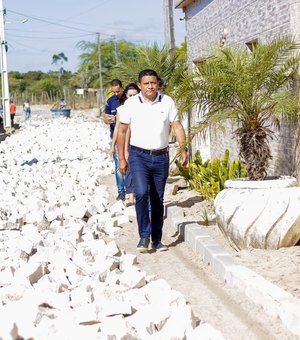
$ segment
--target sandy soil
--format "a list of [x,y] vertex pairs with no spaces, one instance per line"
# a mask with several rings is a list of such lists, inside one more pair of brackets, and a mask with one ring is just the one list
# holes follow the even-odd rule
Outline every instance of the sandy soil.
[[[293,340],[299,338],[290,333],[278,318],[268,316],[261,307],[256,305],[243,294],[234,289],[229,287],[210,270],[193,252],[187,243],[179,236],[165,222],[163,240],[169,247],[169,251],[162,253],[155,253],[139,254],[135,248],[138,241],[137,225],[134,216],[130,223],[124,224],[121,232],[116,238],[117,245],[126,252],[137,255],[138,266],[149,275],[154,275],[165,279],[175,289],[183,293],[198,318],[211,324],[222,333],[225,339],[235,340],[248,339],[286,339]],[[270,265],[270,261],[261,261],[261,255],[251,250],[238,253],[230,247],[216,225],[204,226],[202,216],[205,209],[209,212],[212,208],[212,204],[206,200],[202,200],[197,193],[186,188],[178,190],[177,195],[172,195],[175,180],[169,177],[165,197],[165,204],[175,204],[182,207],[187,218],[198,221],[216,239],[219,244],[225,248],[243,264],[261,274]],[[116,192],[114,175],[102,179],[107,186],[110,194],[110,205],[115,202]],[[298,288],[295,280],[291,286],[291,279],[284,277],[274,268],[274,278],[286,281],[285,286],[292,290]],[[278,261],[279,253],[274,256],[274,262]],[[297,275],[293,273],[293,277],[299,282]],[[269,252],[271,257],[273,252]],[[269,271],[268,276],[272,275]]]
[[205,225],[204,210],[208,212],[213,211],[213,204],[205,200],[201,200],[197,192],[187,188],[178,191],[176,195],[168,195],[167,199],[176,202],[183,207],[186,218],[198,221],[205,230],[225,249],[241,264],[261,275],[268,280],[292,294],[296,298],[300,299],[300,246],[296,246],[274,250],[255,249],[253,248],[245,250],[237,251],[230,246],[227,240],[215,223],[209,223],[209,225]]
[[[261,308],[250,301],[242,294],[235,290],[230,288],[210,271],[192,251],[186,243],[165,224],[164,231],[164,242],[169,245],[169,251],[161,253],[137,254],[138,265],[141,269],[146,271],[148,275],[152,274],[164,278],[175,289],[181,291],[189,302],[198,318],[211,323],[216,329],[220,330],[226,339],[238,340],[245,339],[300,339],[288,331],[278,319],[267,316]],[[165,204],[175,204],[183,208],[187,219],[197,221],[210,233],[212,237],[241,263],[292,294],[300,299],[300,247],[296,246],[275,251],[251,249],[238,252],[232,248],[214,223],[205,226],[205,211],[211,212],[212,204],[206,200],[202,199],[197,193],[187,188],[180,188],[174,196],[172,192],[177,179],[169,178],[165,198]],[[124,225],[116,240],[119,247],[129,253],[136,253],[136,246],[138,239],[136,222],[134,217],[131,222]],[[110,194],[110,204],[115,203],[116,193],[115,179],[113,175],[102,179]],[[22,122],[22,117],[18,117]]]

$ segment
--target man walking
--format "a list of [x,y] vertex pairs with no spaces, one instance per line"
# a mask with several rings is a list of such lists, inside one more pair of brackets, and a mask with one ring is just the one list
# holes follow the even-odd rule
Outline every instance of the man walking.
[[26,99],[23,105],[23,109],[25,120],[25,122],[28,122],[30,120],[31,116],[31,110],[30,106],[29,99]]
[[[111,87],[113,94],[107,101],[105,108],[105,113],[103,119],[105,123],[110,125],[110,141],[112,141],[115,127],[115,123],[117,111],[117,107],[119,106],[119,99],[123,92],[122,82],[118,79],[113,79],[111,82]],[[124,176],[119,169],[118,150],[116,146],[113,156],[114,161],[115,165],[115,172],[116,182],[118,193],[117,200],[125,200],[125,183]]]
[[14,120],[16,113],[16,106],[13,100],[10,100],[10,111],[11,125],[12,129],[14,126]]
[[[185,133],[182,125],[178,119],[176,106],[172,98],[164,94],[159,93],[158,88],[158,74],[153,70],[147,69],[140,72],[138,79],[138,85],[141,91],[139,94],[128,99],[123,106],[119,113],[120,117],[120,122],[117,139],[119,156],[119,169],[124,175],[128,165],[124,155],[125,137],[129,124],[131,129],[130,150],[129,162],[135,188],[136,206],[136,213],[140,239],[137,248],[140,252],[147,252],[151,238],[152,244],[152,249],[160,252],[168,249],[162,242],[163,216],[164,209],[163,206],[163,201],[165,186],[169,171],[169,149],[168,147],[170,127],[172,127],[176,135],[180,147],[181,163],[186,164],[188,160],[187,154],[185,146],[186,142]],[[151,218],[149,215],[149,209],[148,200],[149,194],[151,205]]]

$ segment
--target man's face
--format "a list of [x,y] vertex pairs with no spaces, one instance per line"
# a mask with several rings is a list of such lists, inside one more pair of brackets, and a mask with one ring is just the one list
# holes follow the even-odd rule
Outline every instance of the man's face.
[[114,94],[115,95],[120,98],[123,92],[123,88],[121,86],[117,85],[116,86],[112,86],[112,91]]
[[144,98],[150,100],[150,101],[154,101],[157,95],[158,87],[158,82],[156,77],[154,76],[144,76],[143,78],[142,76],[141,82],[138,84],[142,94]]

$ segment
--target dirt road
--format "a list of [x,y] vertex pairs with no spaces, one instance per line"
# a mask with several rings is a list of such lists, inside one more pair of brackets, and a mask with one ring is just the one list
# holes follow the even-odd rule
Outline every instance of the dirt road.
[[[221,332],[226,339],[236,340],[247,339],[299,339],[290,333],[282,324],[280,320],[266,315],[262,308],[256,305],[243,294],[229,287],[223,282],[198,258],[195,255],[189,246],[165,224],[164,231],[164,243],[170,246],[168,252],[140,254],[136,250],[136,246],[138,241],[137,226],[134,218],[133,221],[123,226],[122,232],[117,237],[116,241],[120,248],[128,253],[137,254],[138,263],[138,267],[145,271],[149,275],[153,274],[164,279],[176,290],[180,291],[184,295],[191,305],[196,316],[200,319],[208,322]],[[104,178],[103,181],[110,191],[110,202],[114,203],[116,192],[114,179],[114,175]]]
[[[164,279],[175,289],[179,291],[184,295],[191,305],[196,316],[200,319],[208,322],[221,332],[226,339],[275,339],[298,339],[298,337],[294,336],[284,327],[279,319],[274,318],[267,316],[263,310],[249,300],[246,296],[235,290],[229,287],[211,272],[209,268],[204,265],[200,259],[196,257],[188,245],[165,224],[164,235],[164,241],[169,247],[168,252],[141,254],[137,253],[136,248],[138,240],[137,227],[135,219],[130,223],[124,225],[122,230],[116,239],[118,246],[128,253],[137,254],[138,266],[149,275],[153,274]],[[102,183],[108,188],[110,195],[110,203],[114,204],[116,195],[116,188],[114,175],[110,175],[102,179]]]

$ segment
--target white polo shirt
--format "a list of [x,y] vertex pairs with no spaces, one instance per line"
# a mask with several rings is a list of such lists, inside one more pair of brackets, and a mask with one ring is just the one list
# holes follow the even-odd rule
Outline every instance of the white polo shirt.
[[141,148],[153,150],[167,148],[169,142],[169,138],[170,124],[178,119],[177,116],[177,109],[175,103],[172,98],[164,94],[158,93],[157,97],[154,102],[151,103],[144,100],[141,93],[127,99],[123,106],[116,108],[119,114],[120,122],[126,124],[130,124],[131,133],[130,144]]

